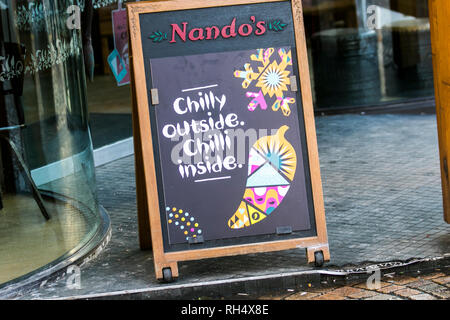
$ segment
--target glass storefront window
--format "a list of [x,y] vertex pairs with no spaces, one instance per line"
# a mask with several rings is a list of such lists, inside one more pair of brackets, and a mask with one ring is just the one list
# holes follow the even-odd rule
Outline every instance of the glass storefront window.
[[[305,29],[306,29],[315,109],[319,111],[324,110],[356,110],[418,100],[426,100],[429,105],[434,96],[432,63],[427,1],[419,0],[303,0]],[[93,0],[94,15],[93,13],[92,33],[95,58],[95,76],[93,82],[88,82],[88,100],[93,134],[94,148],[99,148],[131,137],[131,102],[129,85],[118,86],[108,63],[108,57],[115,48],[112,15],[120,7],[119,0]],[[106,124],[111,124],[116,130],[111,131]]]
[[315,102],[316,109],[325,109],[370,106],[393,103],[410,99],[430,98],[434,95],[430,32],[427,1],[417,0],[304,0],[305,22],[311,58],[311,75],[314,80]]
[[97,234],[102,223],[96,192],[92,143],[88,123],[85,76],[81,32],[76,28],[69,28],[67,21],[70,16],[67,12],[70,5],[84,6],[84,1],[62,0],[51,1],[1,0],[0,5],[0,215],[0,288],[37,272],[75,253],[86,245]]

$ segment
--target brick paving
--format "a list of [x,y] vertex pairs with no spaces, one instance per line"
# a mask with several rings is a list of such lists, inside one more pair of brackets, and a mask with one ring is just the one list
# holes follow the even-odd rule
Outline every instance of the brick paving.
[[293,292],[289,292],[276,295],[269,295],[256,297],[261,300],[442,300],[446,300],[450,298],[450,283],[448,274],[440,272],[435,272],[430,275],[422,277],[423,276],[412,277],[410,276],[387,279],[383,278],[382,282],[373,289],[365,282],[356,283],[351,285]]
[[[324,269],[331,270],[351,268],[372,263],[395,261],[408,261],[413,258],[431,258],[448,256],[450,252],[450,226],[443,221],[436,121],[434,115],[341,115],[316,118],[318,140],[331,259]],[[112,239],[102,254],[82,269],[80,290],[68,290],[64,280],[46,284],[30,293],[28,297],[42,298],[92,294],[124,290],[147,288],[165,288],[154,277],[152,251],[140,251],[138,242],[136,208],[136,193],[134,175],[134,158],[130,156],[105,165],[96,169],[99,199],[110,215],[112,224]],[[180,277],[176,283],[182,285],[221,280],[227,281],[243,279],[255,276],[270,276],[302,271],[313,271],[313,267],[307,265],[304,250],[290,250],[278,252],[254,254],[179,263]],[[382,291],[372,291],[356,286],[348,287],[344,298],[365,299],[391,298],[395,299],[441,297],[448,297],[448,274],[429,281],[447,288],[441,292],[430,286],[430,292],[414,288],[414,278],[411,286],[404,277],[393,285],[400,286]],[[309,293],[302,295],[316,299],[335,298],[340,295],[331,291],[314,297]]]

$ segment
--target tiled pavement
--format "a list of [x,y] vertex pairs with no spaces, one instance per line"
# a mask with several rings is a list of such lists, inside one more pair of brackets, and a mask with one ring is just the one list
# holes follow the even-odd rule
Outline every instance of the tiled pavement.
[[450,243],[449,226],[442,222],[442,205],[436,125],[435,117],[431,115],[386,115],[370,116],[344,115],[346,116],[324,117],[317,119],[318,140],[331,253],[335,253],[332,261],[339,264],[368,260],[372,261],[401,260],[410,257],[422,257],[450,251]]
[[[436,123],[434,115],[342,115],[316,118],[318,140],[331,259],[324,269],[333,270],[365,265],[370,262],[407,261],[413,258],[448,257],[450,252],[450,227],[443,220]],[[112,223],[112,239],[101,255],[83,268],[81,275],[82,287],[79,291],[66,289],[65,280],[48,283],[25,297],[44,298],[94,294],[116,291],[149,288],[165,288],[165,284],[158,283],[154,277],[152,252],[139,250],[137,229],[134,169],[134,157],[127,157],[97,168],[98,191],[100,202],[109,212]],[[198,284],[210,281],[234,281],[256,276],[275,276],[298,272],[315,270],[306,264],[304,250],[284,251],[179,263],[180,278],[175,284],[184,285]],[[370,294],[355,291],[355,287],[351,287],[350,294]],[[332,291],[320,296],[327,299]],[[404,292],[399,290],[394,296],[399,297]],[[385,298],[392,293],[383,293]]]

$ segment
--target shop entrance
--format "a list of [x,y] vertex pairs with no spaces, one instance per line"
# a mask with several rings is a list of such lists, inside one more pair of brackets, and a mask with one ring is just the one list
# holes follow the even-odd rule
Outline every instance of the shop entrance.
[[[434,112],[434,99],[433,74],[428,6],[426,1],[412,0],[304,0],[303,4],[315,109],[317,115],[333,113],[387,111],[413,109],[418,112]],[[112,17],[129,1],[94,1],[93,18],[91,32],[95,62],[93,83],[88,81],[88,98],[90,117],[94,147],[99,148],[132,136],[130,85],[118,82],[109,60],[114,59],[114,50],[118,52],[125,63],[128,58],[128,52],[117,41],[123,22]]]

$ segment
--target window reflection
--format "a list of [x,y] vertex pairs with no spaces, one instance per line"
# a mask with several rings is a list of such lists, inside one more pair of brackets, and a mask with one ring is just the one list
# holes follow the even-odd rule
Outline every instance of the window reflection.
[[432,97],[434,93],[430,33],[427,1],[404,0],[304,0],[305,22],[312,63],[312,73],[315,95],[315,105],[317,109],[327,109],[339,107],[355,107],[376,105],[414,99]]
[[49,1],[1,0],[0,5],[0,207],[0,287],[24,275],[28,275],[76,251],[86,244],[98,230],[100,219],[96,194],[92,146],[88,122],[82,43],[80,30],[67,28],[67,7],[80,2],[65,0]]

